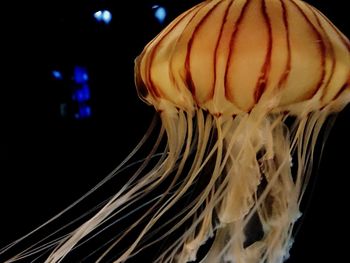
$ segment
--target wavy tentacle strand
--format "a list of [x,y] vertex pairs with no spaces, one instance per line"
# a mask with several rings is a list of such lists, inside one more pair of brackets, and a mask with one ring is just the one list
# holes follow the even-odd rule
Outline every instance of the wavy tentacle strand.
[[[335,102],[320,110],[296,119],[290,129],[283,121],[291,115],[271,113],[267,114],[260,111],[233,117],[233,119],[208,115],[207,118],[212,118],[214,124],[213,128],[217,134],[217,143],[211,146],[209,151],[214,153],[215,159],[211,174],[210,181],[202,191],[186,209],[184,219],[174,226],[175,229],[189,217],[194,217],[193,223],[181,237],[168,248],[156,262],[191,262],[195,260],[200,247],[210,239],[214,241],[202,262],[240,262],[245,263],[282,262],[289,257],[289,250],[293,242],[292,231],[294,224],[301,214],[299,210],[300,202],[305,190],[310,175],[308,171],[312,162],[312,155],[320,129],[327,118],[339,105]],[[296,151],[297,165],[296,174],[292,173],[291,163],[292,153]],[[197,178],[192,178],[189,183],[195,183]],[[201,176],[201,168],[196,176]],[[204,163],[197,166],[204,167],[206,159]],[[261,232],[257,238],[257,231]],[[180,198],[181,194],[175,193]],[[197,213],[201,206],[201,212]],[[253,216],[255,220],[252,225]]]

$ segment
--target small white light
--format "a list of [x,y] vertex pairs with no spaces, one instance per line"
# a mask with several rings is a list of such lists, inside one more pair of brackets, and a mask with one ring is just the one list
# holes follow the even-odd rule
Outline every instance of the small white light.
[[94,13],[94,16],[96,20],[100,22],[101,20],[102,22],[102,11],[98,11]]
[[112,19],[112,15],[110,11],[106,10],[101,10],[94,13],[94,18],[99,22],[105,22],[103,23],[108,24],[110,23]]
[[167,14],[166,13],[166,9],[163,7],[157,6],[153,6],[154,10],[155,8],[155,12],[154,14],[157,20],[161,23],[163,23],[165,19]]
[[107,11],[109,10],[104,10],[102,13],[102,20],[107,24],[109,24],[112,18],[112,16],[111,12]]

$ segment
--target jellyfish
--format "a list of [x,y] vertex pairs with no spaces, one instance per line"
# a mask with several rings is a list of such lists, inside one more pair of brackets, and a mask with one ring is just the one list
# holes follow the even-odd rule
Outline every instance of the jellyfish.
[[[100,262],[127,238],[129,244],[114,258],[113,262],[128,262],[149,246],[160,244],[171,236],[171,240],[154,259],[154,263],[189,262],[220,263],[281,263],[287,259],[293,242],[293,227],[301,216],[300,206],[312,172],[315,147],[324,124],[330,115],[340,112],[350,102],[350,42],[319,10],[300,0],[209,0],[200,3],[177,17],[147,45],[135,61],[135,81],[139,97],[154,108],[161,121],[159,136],[149,154],[139,165],[126,184],[83,224],[46,247],[55,244],[44,262],[60,262],[80,244],[123,217],[122,211],[136,204],[143,212],[111,240],[95,262]],[[127,167],[131,156],[141,148],[151,132],[147,135],[112,175]],[[5,262],[12,262],[24,258],[35,250],[34,246]],[[200,249],[210,241],[203,256],[199,257]],[[161,149],[161,141],[165,138],[167,143]],[[134,208],[124,215],[129,216],[135,212]]]

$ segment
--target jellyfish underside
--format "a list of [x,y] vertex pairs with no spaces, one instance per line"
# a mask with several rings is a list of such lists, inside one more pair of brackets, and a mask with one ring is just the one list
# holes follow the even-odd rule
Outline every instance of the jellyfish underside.
[[[172,241],[151,260],[156,263],[177,262],[181,263],[199,261],[205,263],[282,263],[288,256],[293,240],[293,226],[301,214],[300,205],[311,175],[314,152],[318,137],[329,116],[342,110],[350,100],[350,68],[349,41],[319,11],[299,0],[214,0],[201,3],[178,17],[147,45],[136,61],[135,76],[138,94],[143,101],[154,106],[161,120],[160,134],[150,153],[125,185],[94,215],[79,227],[59,240],[45,262],[60,262],[79,244],[120,218],[123,210],[145,200],[141,215],[135,219],[112,240],[96,262],[100,262],[125,240],[133,238],[127,247],[115,257],[113,262],[127,262],[150,246],[156,246],[172,236]],[[115,176],[126,166],[131,157],[146,142],[145,138],[119,167],[110,175]],[[198,251],[209,239],[211,243],[202,257],[198,258]],[[26,256],[27,251],[6,262],[12,262]],[[164,135],[167,141],[163,150],[159,150]],[[151,159],[155,159],[154,164],[150,169]]]

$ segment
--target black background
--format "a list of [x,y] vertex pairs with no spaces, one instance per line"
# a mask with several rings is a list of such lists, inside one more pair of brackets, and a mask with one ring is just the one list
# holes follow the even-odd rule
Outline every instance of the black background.
[[[136,93],[133,78],[133,61],[147,42],[153,38],[170,20],[198,1],[173,0],[163,1],[77,1],[40,1],[13,2],[10,7],[2,5],[2,52],[1,87],[0,186],[0,247],[21,236],[48,219],[86,192],[98,182],[130,152],[145,132],[155,111],[140,101]],[[315,173],[317,177],[311,196],[311,202],[291,253],[291,262],[315,262],[333,257],[330,262],[342,262],[346,254],[346,241],[342,241],[348,228],[348,191],[350,132],[349,120],[350,111],[347,107],[339,116],[328,139],[320,167]],[[76,120],[59,116],[59,106],[64,100],[67,87],[52,78],[51,71],[59,69],[68,77],[74,65],[86,66],[90,77],[92,117],[85,120]],[[307,1],[322,11],[345,35],[350,36],[349,18],[347,12],[347,1],[315,1]],[[104,8],[111,10],[113,17],[109,26],[96,23],[92,13]],[[167,8],[167,17],[163,26],[154,17],[152,7],[156,3]]]

